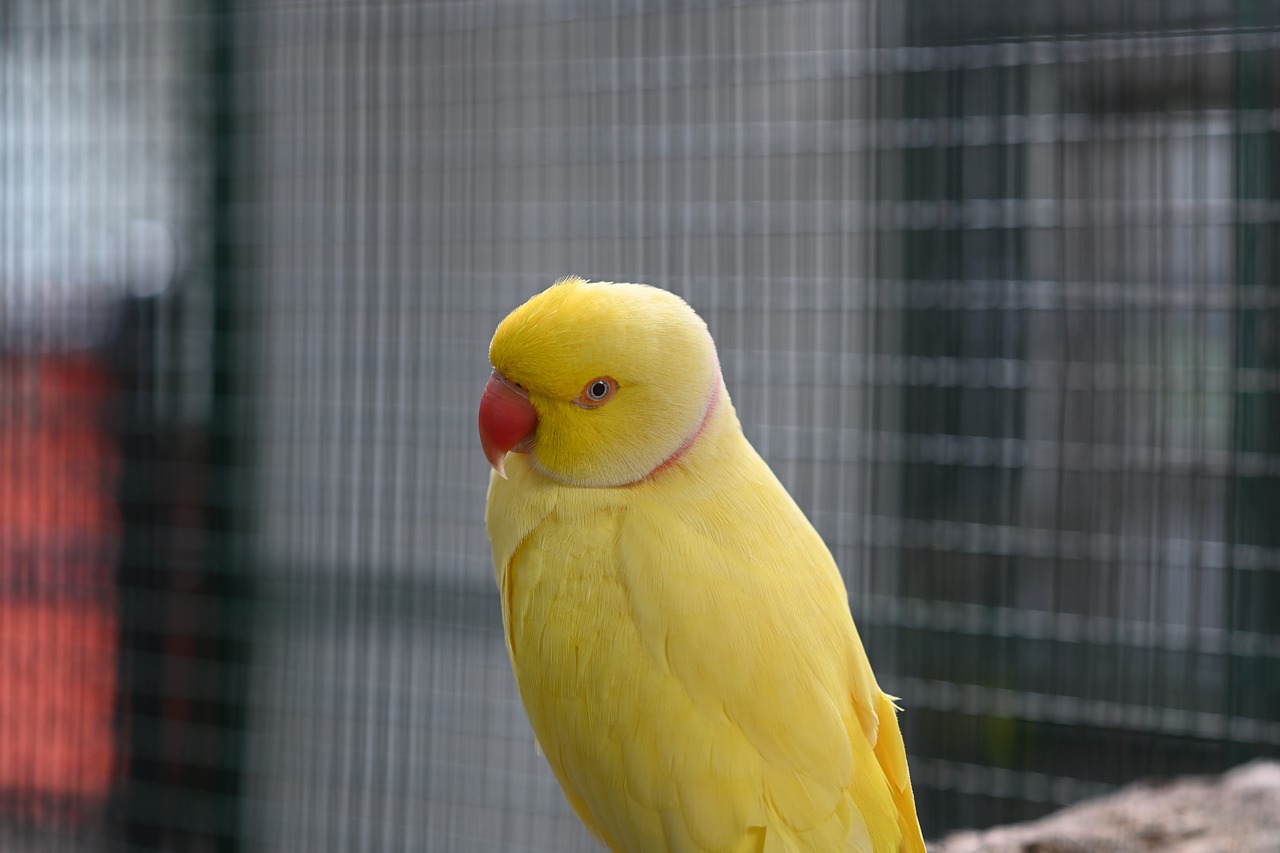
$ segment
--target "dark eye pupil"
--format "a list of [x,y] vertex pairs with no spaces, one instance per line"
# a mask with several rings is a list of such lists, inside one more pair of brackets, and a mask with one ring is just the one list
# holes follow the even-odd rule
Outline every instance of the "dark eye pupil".
[[590,398],[598,400],[601,399],[608,393],[608,387],[606,383],[602,381],[597,381],[590,386],[589,393]]

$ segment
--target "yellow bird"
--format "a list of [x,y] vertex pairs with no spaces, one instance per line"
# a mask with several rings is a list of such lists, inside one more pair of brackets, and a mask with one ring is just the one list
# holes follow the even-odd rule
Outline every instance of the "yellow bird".
[[486,515],[511,664],[534,733],[571,806],[590,831],[617,853],[812,853],[924,851],[894,701],[880,690],[850,615],[845,588],[830,552],[797,505],[745,437],[723,381],[715,346],[704,322],[677,296],[645,285],[598,283],[568,277],[517,308],[498,326],[489,351],[494,370],[480,401],[479,426],[483,449],[492,466]]

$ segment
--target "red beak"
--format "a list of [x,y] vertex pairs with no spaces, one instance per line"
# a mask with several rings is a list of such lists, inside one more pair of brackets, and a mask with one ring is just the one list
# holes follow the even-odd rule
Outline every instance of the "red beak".
[[531,447],[533,434],[537,424],[537,415],[529,400],[527,392],[512,383],[495,369],[487,383],[480,402],[478,421],[481,444],[486,458],[497,473],[505,479],[504,460],[507,452],[528,452]]

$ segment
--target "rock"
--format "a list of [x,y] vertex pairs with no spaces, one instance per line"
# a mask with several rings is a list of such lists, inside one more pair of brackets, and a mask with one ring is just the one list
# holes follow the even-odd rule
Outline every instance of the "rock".
[[1280,849],[1280,762],[1259,760],[1237,768],[1219,777],[1188,777],[1172,780],[1149,780],[1136,783],[1107,796],[1081,802],[1039,820],[982,831],[961,831],[929,845],[930,853],[1155,853],[1277,853]]

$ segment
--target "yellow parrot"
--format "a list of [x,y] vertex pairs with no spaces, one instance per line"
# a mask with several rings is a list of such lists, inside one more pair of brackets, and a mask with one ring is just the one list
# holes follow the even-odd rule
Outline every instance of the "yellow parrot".
[[840,573],[820,536],[745,437],[723,381],[715,346],[703,320],[678,296],[645,285],[590,282],[565,278],[516,309],[498,326],[490,347],[492,372],[478,409],[481,444],[492,466],[486,514],[511,666],[537,741],[572,807],[591,832],[616,853],[761,853],[924,852],[894,700],[880,690],[853,623]]

